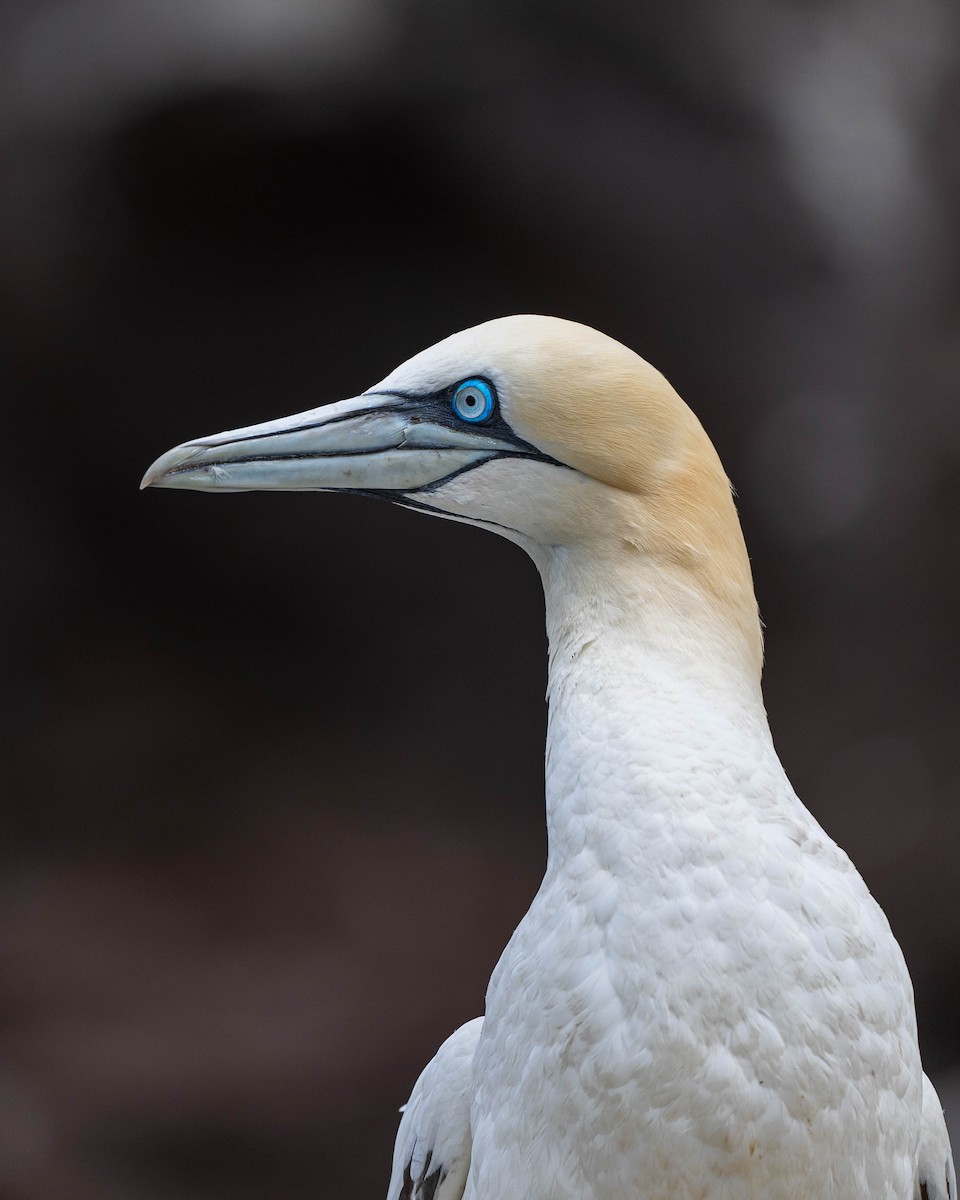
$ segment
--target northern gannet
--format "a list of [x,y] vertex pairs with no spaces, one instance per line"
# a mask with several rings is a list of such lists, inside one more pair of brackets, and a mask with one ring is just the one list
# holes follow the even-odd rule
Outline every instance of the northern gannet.
[[887,920],[852,864],[797,799],[773,748],[761,694],[761,634],[748,559],[727,477],[701,425],[663,376],[632,351],[595,330],[556,318],[514,315],[461,332],[410,359],[363,395],[288,417],[184,443],[156,460],[142,486],[219,490],[352,491],[494,530],[526,549],[543,577],[549,650],[546,804],[549,847],[544,882],[491,975],[484,1015],[453,1033],[417,1081],[400,1123],[387,1200],[939,1200],[957,1200],[954,1169],[940,1102],[921,1069],[911,979]]

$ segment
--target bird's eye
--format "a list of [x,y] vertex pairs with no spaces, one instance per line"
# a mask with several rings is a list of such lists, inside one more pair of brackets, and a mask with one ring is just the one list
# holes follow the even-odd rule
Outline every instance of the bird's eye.
[[492,387],[484,380],[473,378],[465,381],[458,385],[453,394],[451,403],[453,411],[458,417],[469,423],[477,424],[486,422],[493,416],[495,409],[495,399]]

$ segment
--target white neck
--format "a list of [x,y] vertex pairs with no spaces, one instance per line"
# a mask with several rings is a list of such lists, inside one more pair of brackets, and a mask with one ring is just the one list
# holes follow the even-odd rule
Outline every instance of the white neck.
[[545,590],[549,659],[546,788],[550,867],[556,868],[588,846],[608,860],[620,854],[636,856],[638,838],[645,842],[664,821],[683,819],[696,809],[742,803],[743,789],[736,768],[741,746],[743,762],[767,764],[776,793],[789,788],[772,746],[753,654],[723,615],[688,577],[673,575],[643,556],[616,561],[584,551],[555,548],[538,557]]

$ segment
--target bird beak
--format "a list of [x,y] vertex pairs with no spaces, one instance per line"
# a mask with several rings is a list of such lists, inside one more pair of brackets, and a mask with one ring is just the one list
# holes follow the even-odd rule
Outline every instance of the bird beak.
[[216,491],[279,490],[415,491],[439,482],[489,458],[518,451],[518,445],[478,429],[460,428],[435,419],[415,400],[387,393],[371,393],[287,417],[183,443],[158,458],[144,476],[141,486]]

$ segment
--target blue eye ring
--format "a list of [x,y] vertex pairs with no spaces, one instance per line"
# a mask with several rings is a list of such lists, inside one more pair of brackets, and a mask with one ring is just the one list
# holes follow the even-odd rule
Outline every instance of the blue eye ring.
[[451,406],[454,413],[458,418],[470,424],[482,424],[488,422],[494,414],[496,407],[496,398],[492,387],[487,381],[480,378],[469,378],[456,386],[451,399]]

